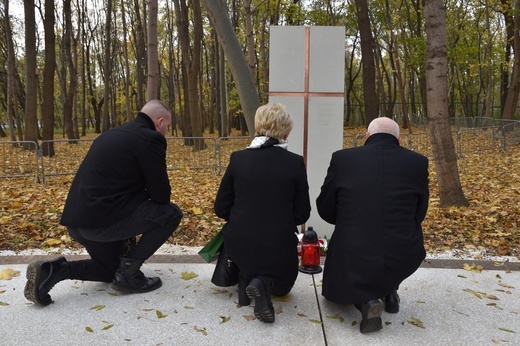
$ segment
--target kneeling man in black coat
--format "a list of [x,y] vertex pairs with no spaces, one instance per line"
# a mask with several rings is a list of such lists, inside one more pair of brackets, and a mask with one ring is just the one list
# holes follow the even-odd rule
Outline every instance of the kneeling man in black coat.
[[317,203],[317,209],[323,220],[336,226],[329,243],[324,269],[322,295],[328,300],[342,304],[353,304],[362,312],[361,332],[366,333],[382,329],[381,315],[383,308],[390,313],[397,313],[399,309],[399,299],[397,289],[401,282],[417,270],[425,256],[421,224],[427,212],[429,194],[428,185],[428,158],[400,146],[398,124],[389,118],[381,117],[372,121],[369,125],[364,146],[337,151],[333,155]]
[[166,163],[167,142],[165,138],[171,121],[171,112],[168,106],[158,100],[149,100],[133,121],[105,132],[95,139],[80,166],[71,185],[60,222],[66,227],[71,237],[84,246],[91,258],[68,262],[64,256],[50,261],[39,261],[28,264],[26,275],[28,279],[24,291],[26,299],[42,306],[47,306],[53,302],[49,293],[55,284],[66,279],[89,281],[112,282],[113,289],[126,293],[140,293],[152,291],[160,287],[162,283],[159,277],[146,277],[140,270],[141,265],[171,236],[178,226],[183,215],[178,206],[170,202],[171,190]]

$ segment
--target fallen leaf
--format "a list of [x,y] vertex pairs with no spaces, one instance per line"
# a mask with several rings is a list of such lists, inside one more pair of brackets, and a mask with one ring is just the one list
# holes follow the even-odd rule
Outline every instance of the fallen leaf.
[[45,244],[47,244],[49,246],[53,246],[61,244],[61,240],[52,238],[45,240]]
[[421,328],[425,328],[423,323],[420,319],[413,317],[411,317],[411,320],[407,321],[408,323],[416,326]]
[[300,317],[308,317],[306,315],[302,313],[301,313],[296,314]]
[[193,307],[189,306],[184,306],[185,309],[195,309]]
[[254,315],[243,315],[243,316],[247,321],[251,321],[256,319]]
[[84,329],[88,332],[93,332],[93,329],[90,327],[88,326]]
[[194,326],[194,330],[195,330],[202,333],[203,335],[207,336],[206,328],[200,329],[196,327],[198,326]]
[[192,272],[182,272],[181,275],[181,279],[185,280],[189,280],[198,277],[198,274],[196,274]]
[[342,317],[338,314],[334,315],[325,316],[328,318],[331,319],[337,319],[342,323],[344,322],[344,318]]
[[473,290],[469,289],[464,289],[463,291],[474,294],[474,295],[480,299],[485,298],[493,300],[499,300],[499,298],[493,295],[487,294],[483,292]]
[[509,329],[503,328],[497,328],[500,330],[512,333],[517,333],[514,331]]
[[115,325],[113,324],[108,324],[110,325],[106,325],[106,326],[102,328],[102,330],[106,330],[110,329]]
[[5,302],[0,301],[0,306],[9,306],[9,304]]
[[230,316],[221,316],[219,317],[223,320],[220,322],[220,324],[228,322],[231,318]]
[[277,301],[288,302],[292,300],[292,296],[288,295],[280,297],[277,296],[274,296],[272,297],[272,301]]
[[105,308],[105,305],[96,305],[92,307],[91,306],[90,310],[94,310],[99,311]]
[[319,320],[312,319],[308,320],[314,323],[320,324],[324,323],[323,322]]
[[156,314],[159,319],[162,318],[164,318],[168,316],[169,315],[165,315],[159,310],[155,310]]
[[12,270],[14,269],[7,268],[7,269],[0,271],[0,280],[10,280],[14,277],[16,277],[20,276],[20,271]]

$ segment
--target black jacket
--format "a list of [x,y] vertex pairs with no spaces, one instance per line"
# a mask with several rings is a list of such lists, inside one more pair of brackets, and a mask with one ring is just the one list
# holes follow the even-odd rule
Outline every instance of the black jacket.
[[231,154],[230,163],[222,179],[214,205],[216,215],[228,221],[223,228],[225,245],[230,257],[240,269],[241,273],[247,276],[266,275],[282,283],[293,284],[298,274],[297,226],[306,222],[310,215],[310,203],[307,178],[303,157],[275,146],[258,149],[247,149]]
[[339,303],[362,303],[372,299],[382,298],[397,286],[418,268],[425,257],[421,224],[425,217],[429,199],[428,182],[428,158],[399,146],[398,140],[394,136],[387,134],[375,134],[370,136],[363,147],[341,150],[333,154],[321,192],[317,200],[318,213],[326,221],[336,226],[329,243],[324,270],[322,294],[329,300]]
[[60,223],[66,226],[85,228],[96,228],[108,226],[130,215],[143,201],[150,199],[158,203],[169,203],[171,190],[166,168],[166,140],[156,129],[151,119],[145,113],[139,113],[133,121],[108,131],[96,138],[79,168],[70,188]]

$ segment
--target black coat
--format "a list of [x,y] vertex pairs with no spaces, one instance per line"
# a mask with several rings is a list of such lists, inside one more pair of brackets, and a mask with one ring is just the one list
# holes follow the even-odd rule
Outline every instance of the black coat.
[[382,298],[396,288],[406,278],[416,271],[425,257],[421,224],[425,217],[429,199],[428,182],[428,158],[399,146],[398,140],[394,136],[387,134],[375,134],[370,136],[363,147],[341,150],[333,154],[321,192],[317,200],[317,209],[322,219],[336,226],[329,243],[324,269],[322,294],[329,300],[339,303],[362,303],[372,299]]
[[171,190],[166,167],[166,140],[156,129],[151,119],[145,113],[138,113],[137,117],[131,122],[103,133],[95,139],[79,168],[70,188],[61,219],[61,225],[84,228],[93,228],[106,227],[132,214],[137,207],[145,200],[150,199],[158,203],[169,203]]
[[297,234],[297,226],[306,222],[310,215],[310,203],[307,178],[303,157],[276,146],[257,149],[248,149],[236,152],[231,155],[230,162],[221,182],[214,205],[216,215],[228,221],[222,230],[225,244],[230,257],[237,265],[242,273],[247,276],[267,275],[283,284],[293,285],[298,273]]

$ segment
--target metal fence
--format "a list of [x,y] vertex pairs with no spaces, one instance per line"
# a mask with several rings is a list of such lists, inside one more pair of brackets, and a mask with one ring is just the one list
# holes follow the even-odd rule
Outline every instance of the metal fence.
[[[0,141],[0,178],[33,177],[37,183],[41,179],[44,183],[49,177],[61,175],[74,175],[94,139],[76,139],[74,140],[63,140],[41,141],[41,149],[35,141]],[[181,170],[200,169],[211,170],[217,174],[225,170],[229,162],[229,158],[232,152],[243,149],[250,143],[250,136],[213,138],[203,137],[166,137],[167,145],[167,154],[166,161],[168,170]],[[467,153],[487,151],[497,149],[505,151],[510,147],[520,144],[520,121],[499,121],[489,118],[476,119],[470,118],[464,118],[456,121],[452,134],[457,155],[462,158]],[[420,132],[401,134],[402,141],[401,145],[431,158],[433,156],[429,132],[420,130]],[[365,140],[365,133],[361,134],[348,134],[343,137],[343,148],[349,148],[363,145]],[[54,150],[55,156],[43,156],[41,152],[48,152],[51,145]]]
[[15,177],[34,177],[37,183],[39,179],[38,154],[38,146],[36,142],[32,141],[0,141],[0,178]]

